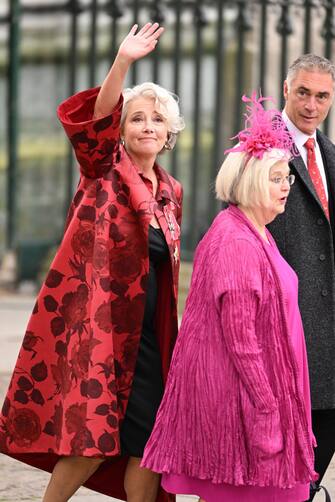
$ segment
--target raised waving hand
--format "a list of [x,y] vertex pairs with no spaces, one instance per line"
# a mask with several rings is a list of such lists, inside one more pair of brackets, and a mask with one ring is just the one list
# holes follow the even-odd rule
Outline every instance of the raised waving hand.
[[158,40],[165,29],[157,23],[146,23],[143,27],[138,30],[138,24],[134,25],[121,43],[114,62],[102,86],[99,94],[97,98],[94,113],[94,118],[98,118],[105,115],[110,114],[117,103],[123,88],[124,79],[131,64],[135,61],[145,56],[154,50]]
[[95,119],[102,117],[111,113],[118,101],[123,88],[123,84],[128,70],[132,63],[138,59],[142,58],[155,49],[158,40],[165,29],[157,23],[147,23],[138,31],[138,25],[134,24],[130,31],[123,40],[120,45],[114,62],[109,72],[102,85],[95,104],[94,115]]
[[138,31],[138,26],[136,23],[132,28],[121,44],[118,51],[118,57],[127,58],[132,62],[145,56],[151,52],[156,46],[158,40],[164,29],[163,27],[159,27],[159,23],[147,23]]

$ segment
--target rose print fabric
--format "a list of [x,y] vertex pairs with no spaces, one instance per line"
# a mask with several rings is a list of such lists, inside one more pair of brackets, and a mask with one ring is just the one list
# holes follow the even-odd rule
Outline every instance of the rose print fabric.
[[[85,485],[102,493],[124,499],[123,474],[127,459],[120,457],[119,427],[124,417],[131,388],[143,319],[149,266],[148,249],[148,226],[154,214],[157,218],[169,248],[170,259],[159,270],[156,330],[162,361],[163,377],[165,381],[177,332],[177,312],[176,308],[179,266],[181,206],[182,192],[180,184],[157,165],[158,191],[155,199],[152,194],[149,180],[145,179],[119,143],[119,131],[122,97],[111,115],[92,121],[94,105],[99,89],[92,89],[73,96],[59,106],[58,115],[71,142],[80,167],[80,180],[68,214],[64,237],[37,300],[31,316],[0,417],[0,451],[37,467],[51,471],[61,454],[109,458]],[[162,491],[157,500],[168,500]]]

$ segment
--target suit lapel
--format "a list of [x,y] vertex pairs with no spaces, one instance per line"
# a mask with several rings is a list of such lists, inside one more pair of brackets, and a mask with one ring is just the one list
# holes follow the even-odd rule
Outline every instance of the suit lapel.
[[[325,136],[318,131],[317,136],[317,140],[319,144],[322,156],[326,174],[328,186],[328,192],[329,200],[333,198],[332,196],[335,192],[335,165],[334,146]],[[334,158],[334,162],[332,161]]]
[[[318,204],[323,211],[321,203],[318,197],[313,183],[311,179],[306,166],[300,155],[293,158],[290,162],[290,167],[293,167],[295,172],[300,178],[307,188]],[[319,136],[318,139],[319,141]],[[321,149],[322,151],[322,146]],[[334,180],[335,182],[335,177]]]
[[334,145],[330,142],[328,138],[318,131],[317,132],[317,140],[319,144],[322,157],[326,174],[327,183],[328,187],[328,203],[330,215],[330,220],[331,226],[334,233],[335,200],[334,202],[335,184],[335,166],[333,160],[335,160],[335,152]]
[[[327,183],[328,184],[329,204],[331,211],[333,210],[334,203],[332,195],[335,191],[335,165],[330,160],[334,158],[335,161],[335,154],[334,145],[321,133],[317,130],[317,139],[321,152],[326,173]],[[290,166],[296,175],[298,175],[311,194],[317,202],[322,210],[323,212],[323,209],[315,190],[314,186],[308,173],[307,169],[300,155],[290,160]]]
[[301,156],[299,155],[298,157],[294,157],[290,162],[290,167],[292,167],[293,166],[296,173],[301,179],[308,189],[317,200],[318,200],[318,198],[312,181],[310,177],[306,166],[303,161]]

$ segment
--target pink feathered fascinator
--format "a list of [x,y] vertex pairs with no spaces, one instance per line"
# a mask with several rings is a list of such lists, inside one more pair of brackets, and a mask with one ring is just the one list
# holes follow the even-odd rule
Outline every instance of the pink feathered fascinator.
[[250,98],[244,95],[241,100],[246,103],[245,124],[245,128],[231,139],[238,139],[239,143],[235,147],[225,150],[225,154],[231,152],[245,152],[249,158],[254,157],[258,159],[262,159],[265,152],[268,152],[274,149],[283,151],[283,157],[286,156],[288,160],[292,156],[294,149],[294,142],[282,119],[280,111],[274,108],[267,110],[263,108],[263,102],[268,101],[275,102],[271,97],[261,97],[257,98],[257,94],[254,90]]

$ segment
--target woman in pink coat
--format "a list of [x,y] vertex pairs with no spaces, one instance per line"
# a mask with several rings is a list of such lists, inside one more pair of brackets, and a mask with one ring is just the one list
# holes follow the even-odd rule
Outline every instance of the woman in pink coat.
[[156,424],[145,449],[142,465],[163,474],[162,485],[169,492],[196,494],[207,502],[257,502],[301,502],[309,498],[309,483],[317,477],[313,468],[313,436],[311,427],[308,371],[303,330],[298,305],[298,287],[296,274],[281,256],[266,226],[284,210],[294,178],[289,172],[288,163],[292,141],[275,110],[264,111],[261,100],[253,96],[248,107],[247,128],[238,135],[239,145],[230,151],[219,172],[216,183],[217,197],[229,204],[216,218],[197,248],[191,285],[163,400],[156,418]]

